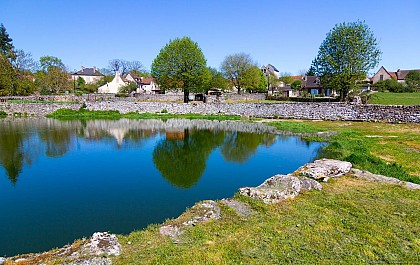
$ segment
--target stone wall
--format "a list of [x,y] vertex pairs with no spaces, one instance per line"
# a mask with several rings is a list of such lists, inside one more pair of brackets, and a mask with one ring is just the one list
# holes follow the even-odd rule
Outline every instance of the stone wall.
[[[248,117],[293,119],[326,120],[343,120],[366,121],[401,122],[420,123],[420,106],[396,106],[374,105],[357,105],[342,103],[293,103],[289,102],[279,103],[227,103],[207,104],[203,103],[191,104],[168,102],[140,102],[118,101],[102,101],[100,102],[86,102],[87,109],[92,110],[116,110],[122,113],[134,112],[143,113],[160,113],[164,110],[169,113],[180,114],[187,114],[191,113],[204,114],[215,114],[238,115]],[[0,103],[0,109],[9,114],[18,113],[26,113],[29,115],[45,115],[54,111],[60,108],[65,108],[76,109],[80,108],[81,104],[32,104]]]

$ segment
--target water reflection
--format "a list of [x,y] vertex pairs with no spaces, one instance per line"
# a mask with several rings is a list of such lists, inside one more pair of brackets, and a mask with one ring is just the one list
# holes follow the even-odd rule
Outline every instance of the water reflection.
[[165,121],[159,120],[130,120],[126,119],[116,120],[68,121],[61,121],[50,119],[6,119],[0,121],[0,163],[5,170],[8,177],[13,184],[17,182],[19,175],[24,167],[29,165],[43,153],[48,157],[55,158],[63,156],[75,147],[74,142],[79,138],[91,141],[102,141],[106,139],[113,139],[118,149],[135,146],[141,146],[144,140],[157,135],[163,135],[153,151],[153,162],[164,178],[177,187],[189,188],[198,181],[205,170],[208,157],[215,148],[220,147],[223,156],[226,161],[238,162],[243,163],[254,154],[259,145],[264,145],[268,146],[274,142],[276,138],[273,134],[274,128],[261,124],[255,124],[232,121],[218,121],[173,119]]

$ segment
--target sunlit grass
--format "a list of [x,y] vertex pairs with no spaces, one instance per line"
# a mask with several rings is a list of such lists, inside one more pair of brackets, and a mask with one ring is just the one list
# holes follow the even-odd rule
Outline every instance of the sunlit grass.
[[420,105],[420,94],[419,92],[407,93],[401,93],[381,92],[377,92],[372,95],[371,95],[368,103],[373,104],[395,105]]

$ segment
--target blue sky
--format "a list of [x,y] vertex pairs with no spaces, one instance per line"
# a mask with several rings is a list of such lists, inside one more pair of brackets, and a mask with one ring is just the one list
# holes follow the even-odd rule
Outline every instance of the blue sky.
[[79,69],[81,65],[88,67],[95,66],[100,68],[108,66],[108,61],[115,58],[141,61],[148,70],[153,60],[166,43],[177,37],[189,36],[199,44],[210,66],[218,68],[226,55],[241,52],[248,53],[260,65],[271,63],[281,71],[296,74],[301,70],[309,67],[327,33],[338,23],[364,20],[374,33],[383,53],[381,62],[374,72],[382,65],[389,70],[420,68],[420,0],[363,0],[346,1],[334,0],[315,1],[293,0],[261,1],[235,0],[215,1],[207,0],[139,1],[75,0],[71,1],[53,0],[0,0],[0,23],[4,24],[16,48],[31,52],[35,59],[45,55],[58,56],[71,70]]

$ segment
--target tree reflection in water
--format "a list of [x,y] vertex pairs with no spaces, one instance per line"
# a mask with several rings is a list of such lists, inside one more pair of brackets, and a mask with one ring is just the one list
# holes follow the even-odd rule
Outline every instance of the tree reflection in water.
[[248,130],[261,131],[262,127],[253,127],[246,123],[234,122],[219,122],[200,120],[195,121],[176,119],[166,121],[158,120],[129,120],[125,119],[112,121],[106,120],[78,121],[60,121],[48,119],[16,120],[0,121],[0,164],[4,167],[7,176],[14,185],[23,167],[31,165],[32,161],[42,154],[52,158],[64,156],[72,147],[72,140],[79,137],[90,140],[99,141],[112,138],[117,141],[118,149],[131,147],[140,148],[145,140],[162,132],[166,134],[165,139],[161,139],[155,146],[152,156],[153,162],[164,178],[177,187],[187,188],[192,186],[199,181],[205,170],[207,161],[209,156],[214,149],[221,146],[221,154],[226,161],[243,163],[249,159],[256,151],[259,145],[263,144],[268,146],[275,142],[276,136],[268,133],[262,134],[252,133]]
[[200,131],[185,129],[182,139],[172,139],[167,137],[166,139],[160,141],[156,146],[153,153],[153,161],[156,167],[161,173],[164,178],[177,187],[188,188],[197,183],[205,170],[208,157],[213,149],[222,144],[224,139],[224,132],[220,131],[216,132],[208,130],[202,130]]

